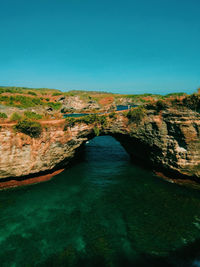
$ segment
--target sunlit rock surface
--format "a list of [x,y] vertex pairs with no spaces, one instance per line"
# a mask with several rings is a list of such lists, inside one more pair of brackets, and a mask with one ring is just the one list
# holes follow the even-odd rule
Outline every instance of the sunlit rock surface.
[[[144,162],[149,164],[154,168],[161,168],[167,171],[186,176],[200,178],[200,114],[196,112],[189,110],[178,111],[172,108],[157,113],[153,110],[149,110],[140,123],[130,123],[126,117],[122,114],[118,113],[117,118],[108,118],[108,123],[106,127],[98,125],[100,134],[103,135],[112,135],[122,144],[131,156]],[[35,174],[61,168],[67,166],[74,157],[75,153],[88,140],[95,137],[94,124],[88,125],[84,123],[76,123],[75,126],[66,128],[64,119],[59,121],[46,124],[43,122],[43,130],[40,138],[32,138],[24,134],[15,132],[11,126],[2,126],[0,130],[0,178],[17,177]]]

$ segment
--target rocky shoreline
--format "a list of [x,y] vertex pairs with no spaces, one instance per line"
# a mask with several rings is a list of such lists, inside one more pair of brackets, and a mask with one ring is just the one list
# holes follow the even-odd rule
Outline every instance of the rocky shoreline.
[[[60,170],[55,170],[49,173],[41,175],[12,178],[8,178],[3,181],[0,181],[0,191],[5,190],[13,189],[19,187],[27,186],[45,182],[49,181],[59,174],[63,172],[65,169],[58,169]],[[163,179],[164,180],[168,182],[183,186],[189,187],[200,190],[200,181],[194,178],[190,177],[190,180],[186,177],[179,178],[175,178],[176,175],[171,175],[161,172],[162,171],[153,170],[153,171],[157,178]],[[145,167],[146,169],[146,166],[142,166]]]
[[0,182],[0,190],[4,190],[11,189],[18,187],[19,187],[36,184],[43,182],[49,181],[50,180],[57,175],[61,173],[65,169],[59,169],[61,170],[57,170],[48,174],[40,175],[42,176],[30,177],[26,177],[22,179],[16,179],[12,178],[5,180],[7,181]]

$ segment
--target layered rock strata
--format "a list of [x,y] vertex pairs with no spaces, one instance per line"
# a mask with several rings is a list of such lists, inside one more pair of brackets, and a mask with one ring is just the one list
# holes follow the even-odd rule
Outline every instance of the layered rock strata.
[[[144,118],[138,123],[131,123],[124,115],[119,113],[116,118],[107,118],[108,122],[106,126],[96,125],[95,127],[99,127],[99,131],[100,135],[110,135],[116,138],[124,147],[130,155],[151,165],[152,168],[161,168],[166,171],[193,179],[200,179],[200,114],[190,110],[181,110],[169,109],[158,113],[153,110],[149,110]],[[22,133],[16,133],[11,125],[2,125],[0,131],[0,177],[2,181],[8,178],[39,174],[66,167],[74,157],[76,152],[81,148],[84,143],[95,136],[94,125],[94,124],[77,123],[72,127],[66,129],[64,119],[56,122],[43,123],[43,130],[40,138],[32,138]]]

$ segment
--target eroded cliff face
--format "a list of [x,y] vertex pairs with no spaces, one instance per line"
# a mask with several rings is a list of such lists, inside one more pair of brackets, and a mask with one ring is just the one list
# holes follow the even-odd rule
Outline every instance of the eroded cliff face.
[[0,133],[0,178],[13,177],[18,177],[42,172],[51,170],[55,168],[66,166],[74,156],[77,148],[88,139],[81,135],[81,133],[87,131],[88,134],[92,126],[78,125],[64,132],[64,124],[57,123],[52,125],[50,124],[44,127],[40,138],[33,138],[21,133],[17,133],[9,126],[1,128]]
[[[168,171],[170,173],[174,173],[176,179],[176,174],[184,175],[190,177],[200,178],[200,114],[190,110],[185,110],[179,111],[171,109],[156,114],[155,111],[149,111],[147,115],[139,125],[133,123],[126,125],[123,134],[116,134],[116,139],[118,139],[125,148],[129,154],[135,158],[139,158],[144,162],[148,163],[155,168]],[[114,133],[115,124],[114,123],[110,132]]]
[[[116,119],[108,118],[107,126],[102,126],[98,125],[101,135],[111,135],[120,141],[130,155],[141,160],[151,164],[152,168],[159,168],[192,178],[193,177],[200,178],[200,114],[190,110],[177,111],[177,110],[170,109],[157,113],[150,109],[140,123],[130,123],[126,117],[122,114],[118,114]],[[84,123],[76,123],[75,126],[66,128],[63,120],[52,123],[44,124],[42,133],[40,137],[35,139],[21,133],[15,133],[11,126],[3,126],[0,130],[0,178],[17,177],[35,174],[65,167],[71,160],[74,156],[76,151],[88,140],[94,137],[94,124],[88,125]]]

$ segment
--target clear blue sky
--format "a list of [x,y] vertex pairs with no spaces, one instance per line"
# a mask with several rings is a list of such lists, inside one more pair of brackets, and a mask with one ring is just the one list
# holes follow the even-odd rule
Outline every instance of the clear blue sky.
[[0,0],[0,85],[56,88],[64,90],[75,89],[102,90],[124,93],[166,93],[177,91],[194,92],[200,85],[200,0],[194,0],[55,0]]

